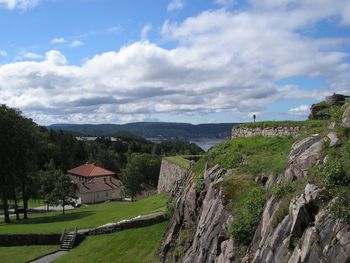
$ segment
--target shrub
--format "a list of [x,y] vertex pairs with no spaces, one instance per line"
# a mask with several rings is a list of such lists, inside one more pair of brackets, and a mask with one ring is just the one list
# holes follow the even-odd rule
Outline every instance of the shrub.
[[256,229],[261,219],[261,216],[263,212],[264,206],[266,199],[266,193],[261,187],[257,186],[253,186],[244,194],[242,198],[235,207],[234,212],[234,221],[231,227],[231,232],[234,239],[243,245],[249,245],[254,235]]
[[272,189],[272,193],[276,198],[280,199],[287,195],[287,194],[292,193],[296,190],[295,189],[292,185],[293,184],[288,183],[287,184],[281,185],[276,187]]
[[349,225],[350,225],[350,208],[349,210],[350,204],[350,190],[346,188],[343,188],[338,191],[337,197],[334,202],[330,203],[329,210],[334,217],[343,221]]
[[325,182],[327,186],[335,186],[348,185],[350,182],[350,178],[345,172],[340,162],[338,161],[329,161],[327,165],[325,166],[324,170]]

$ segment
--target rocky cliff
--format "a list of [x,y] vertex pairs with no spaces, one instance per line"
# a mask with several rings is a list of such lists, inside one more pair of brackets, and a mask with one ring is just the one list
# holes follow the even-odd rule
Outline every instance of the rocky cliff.
[[[175,209],[168,228],[164,236],[160,255],[162,262],[255,262],[288,263],[317,262],[350,262],[350,232],[348,223],[350,214],[345,195],[339,194],[343,191],[347,191],[350,179],[343,179],[347,176],[345,172],[335,169],[332,162],[337,163],[337,154],[346,150],[340,142],[345,139],[338,138],[340,129],[325,130],[319,134],[297,139],[291,149],[288,162],[283,172],[276,176],[269,175],[268,180],[260,180],[261,176],[254,177],[268,193],[260,220],[248,245],[244,245],[232,234],[231,227],[237,218],[225,195],[225,180],[235,174],[235,170],[224,169],[217,165],[205,170],[202,180],[203,184],[199,187],[194,175],[187,178],[185,186],[174,201]],[[349,127],[350,106],[342,115],[342,122],[329,127]]]

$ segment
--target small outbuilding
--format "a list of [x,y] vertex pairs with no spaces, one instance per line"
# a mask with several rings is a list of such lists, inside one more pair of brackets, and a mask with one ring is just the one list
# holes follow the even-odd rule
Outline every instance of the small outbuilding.
[[115,178],[115,173],[94,164],[87,163],[71,169],[68,173],[72,180],[77,186],[78,204],[88,204],[102,202],[110,200],[123,200],[124,198],[125,188],[121,181]]

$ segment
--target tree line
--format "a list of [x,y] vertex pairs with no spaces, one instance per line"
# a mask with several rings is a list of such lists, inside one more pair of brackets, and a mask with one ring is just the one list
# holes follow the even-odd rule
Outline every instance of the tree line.
[[[67,205],[74,196],[75,190],[66,174],[67,170],[87,162],[95,163],[116,173],[126,187],[129,194],[133,196],[142,190],[142,185],[146,184],[157,187],[161,156],[179,154],[197,154],[203,152],[198,146],[184,142],[165,142],[156,144],[125,132],[121,132],[111,135],[117,138],[117,142],[113,142],[107,137],[101,137],[93,142],[78,141],[73,135],[62,131],[49,130],[34,123],[31,119],[24,117],[20,111],[1,104],[0,109],[0,182],[1,208],[4,212],[4,221],[10,223],[9,204],[13,203],[16,219],[20,219],[19,211],[23,213],[23,219],[28,218],[28,200],[32,198],[37,199],[44,199],[48,203]],[[19,206],[20,200],[23,206],[20,211]],[[68,196],[72,198],[63,198]]]

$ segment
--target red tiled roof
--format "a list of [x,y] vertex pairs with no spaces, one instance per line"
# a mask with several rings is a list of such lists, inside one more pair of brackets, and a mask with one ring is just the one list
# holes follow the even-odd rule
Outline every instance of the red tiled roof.
[[114,175],[115,173],[111,171],[105,169],[101,167],[94,165],[96,164],[91,164],[87,163],[77,167],[67,171],[69,172],[67,173],[74,175],[89,177],[106,176]]

